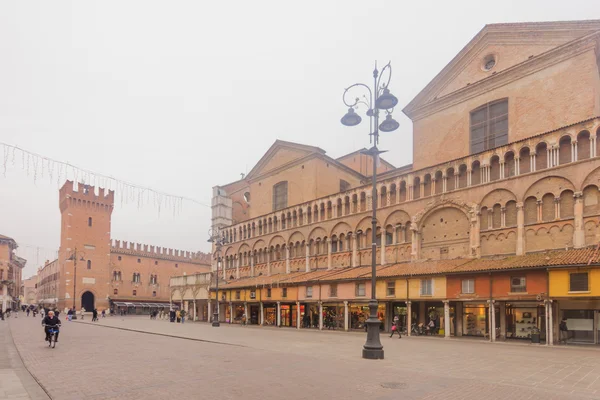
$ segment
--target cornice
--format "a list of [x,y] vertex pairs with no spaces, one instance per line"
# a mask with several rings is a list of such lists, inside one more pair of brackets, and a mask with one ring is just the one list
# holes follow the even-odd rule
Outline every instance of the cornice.
[[505,85],[571,58],[588,50],[597,48],[600,37],[600,31],[599,31],[550,50],[538,56],[511,67],[465,87],[447,95],[437,99],[420,107],[410,108],[410,104],[403,111],[411,120],[415,121],[447,108]]

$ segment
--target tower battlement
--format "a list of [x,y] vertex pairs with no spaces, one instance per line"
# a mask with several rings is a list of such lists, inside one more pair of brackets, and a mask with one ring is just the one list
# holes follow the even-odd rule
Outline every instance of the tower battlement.
[[114,191],[81,183],[77,183],[77,185],[72,181],[67,180],[61,188],[59,192],[59,204],[62,213],[69,205],[80,205],[86,207],[103,207],[110,211],[112,211],[114,204]]
[[129,255],[136,255],[142,257],[146,257],[200,264],[206,265],[210,265],[211,261],[211,255],[201,252],[194,252],[178,250],[139,243],[116,240],[111,240],[111,253],[115,253]]

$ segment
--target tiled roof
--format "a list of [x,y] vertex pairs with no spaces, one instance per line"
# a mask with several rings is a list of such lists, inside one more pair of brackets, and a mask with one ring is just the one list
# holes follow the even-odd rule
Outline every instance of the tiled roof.
[[[524,268],[540,268],[565,266],[600,265],[600,247],[592,246],[580,249],[562,250],[527,254],[522,256],[503,256],[491,258],[469,259],[433,260],[397,263],[392,265],[377,267],[377,278],[383,278],[409,276],[421,276],[473,272],[496,271]],[[319,270],[308,272],[296,272],[289,274],[280,274],[269,276],[262,276],[231,281],[222,287],[227,288],[247,287],[280,284],[293,284],[314,281],[335,281],[359,279],[369,279],[371,275],[371,267],[366,265],[361,267],[352,267],[338,268],[331,270]]]

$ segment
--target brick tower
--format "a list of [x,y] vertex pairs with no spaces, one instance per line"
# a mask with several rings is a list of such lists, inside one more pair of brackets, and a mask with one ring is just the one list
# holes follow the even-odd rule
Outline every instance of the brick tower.
[[110,280],[110,254],[111,216],[114,205],[114,191],[105,192],[105,188],[97,188],[79,183],[75,189],[73,181],[66,181],[59,193],[59,205],[61,213],[61,238],[58,259],[60,269],[58,297],[57,307],[61,310],[74,305],[79,312],[82,306],[91,311],[93,307],[103,309],[108,307],[108,284]]

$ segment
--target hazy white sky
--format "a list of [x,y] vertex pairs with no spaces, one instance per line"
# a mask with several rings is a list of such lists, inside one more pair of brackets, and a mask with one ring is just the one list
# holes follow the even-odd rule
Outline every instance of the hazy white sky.
[[[57,159],[153,188],[210,203],[211,186],[237,180],[242,172],[247,172],[277,138],[319,146],[334,158],[368,145],[367,127],[345,128],[338,123],[345,110],[340,98],[344,88],[357,81],[370,83],[373,61],[393,62],[394,71],[391,88],[402,106],[394,113],[402,128],[381,138],[381,147],[390,151],[385,157],[397,167],[411,162],[411,123],[400,111],[486,23],[600,18],[600,7],[593,0],[550,1],[503,1],[485,5],[478,1],[262,1],[117,1],[87,2],[1,1],[0,7],[0,140]],[[9,164],[6,177],[0,176],[0,233],[14,238],[20,245],[19,254],[29,260],[24,276],[30,276],[45,259],[55,257],[59,243],[60,219],[57,182],[36,181],[24,171]],[[111,237],[185,250],[210,250],[206,241],[211,209],[186,202],[177,217],[149,206],[115,205]]]

